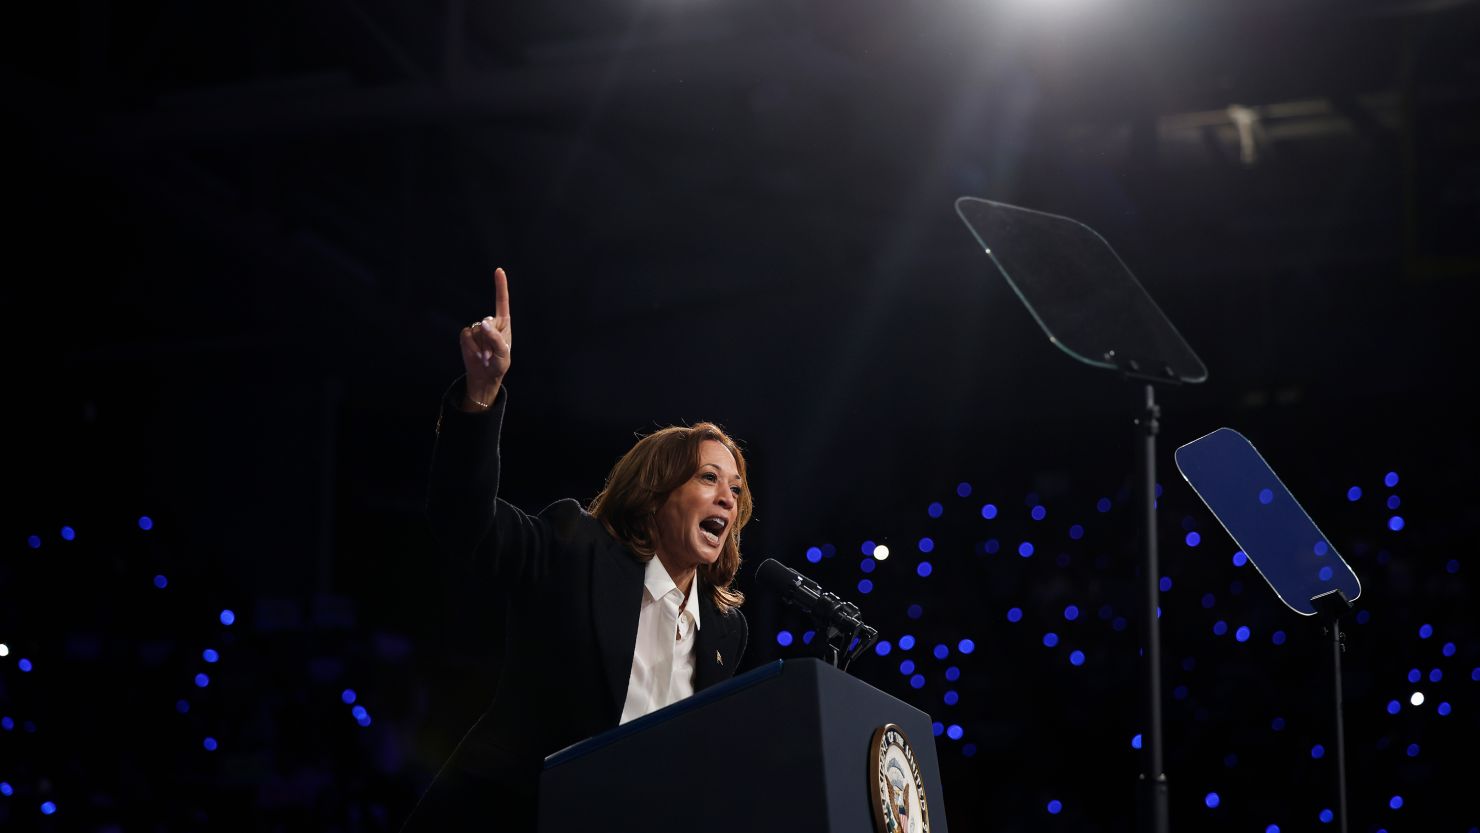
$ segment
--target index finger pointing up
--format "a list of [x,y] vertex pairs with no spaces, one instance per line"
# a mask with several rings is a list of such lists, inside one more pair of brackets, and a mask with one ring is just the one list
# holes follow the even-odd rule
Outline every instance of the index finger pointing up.
[[500,267],[495,270],[495,289],[496,293],[495,314],[498,318],[510,318],[510,308],[506,272]]

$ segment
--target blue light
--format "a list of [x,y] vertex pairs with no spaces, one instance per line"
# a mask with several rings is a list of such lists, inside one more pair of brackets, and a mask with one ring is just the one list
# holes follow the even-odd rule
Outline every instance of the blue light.
[[1411,743],[1406,750],[1407,757],[1417,757],[1420,753],[1420,746],[1416,743]]
[[8,797],[13,795],[14,791],[13,787],[8,782],[0,781],[0,796],[4,796]]
[[1041,521],[1046,515],[1046,508],[1041,505],[1035,505],[1031,510],[1030,515],[1034,521]]
[[1455,559],[1451,559],[1446,562],[1446,571],[1450,574],[1457,574],[1460,568],[1459,560]]
[[225,609],[220,612],[219,619],[222,625],[231,626],[235,621],[235,613],[229,609]]
[[1283,645],[1286,641],[1286,636],[1285,632],[1281,630],[1277,630],[1271,635],[1271,640],[1274,645]]
[[208,686],[210,682],[210,679],[208,675],[204,673],[198,673],[194,678],[194,682],[197,687],[204,688]]
[[1139,733],[1134,735],[1131,741],[1132,748],[1138,750],[1142,748],[1143,743],[1142,738],[1142,734]]
[[1173,586],[1173,581],[1169,576],[1164,576],[1159,579],[1158,587],[1161,592],[1167,592],[1171,590]]
[[1401,705],[1398,700],[1391,700],[1387,705],[1386,709],[1389,714],[1395,715],[1400,711]]
[[912,635],[907,634],[900,637],[898,641],[898,647],[902,650],[909,650],[913,648],[916,640]]
[[1206,592],[1201,599],[1201,606],[1205,609],[1210,609],[1215,605],[1216,601],[1214,594],[1210,592]]
[[1201,538],[1200,534],[1195,531],[1187,533],[1184,539],[1186,546],[1191,547],[1196,547],[1200,544]]
[[1334,816],[1333,812],[1329,809],[1322,809],[1319,814],[1319,818],[1322,823],[1329,823],[1333,820]]
[[1389,529],[1393,531],[1399,531],[1403,529],[1405,525],[1404,519],[1401,516],[1395,515],[1389,519],[1388,524]]
[[1084,534],[1084,530],[1082,526],[1078,524],[1072,524],[1067,533],[1072,540],[1081,540]]
[[1116,616],[1112,621],[1112,628],[1118,632],[1124,631],[1128,626],[1128,620],[1121,616]]
[[151,518],[148,515],[139,517],[137,524],[141,530],[148,531],[152,529],[154,524]]
[[1431,637],[1433,632],[1433,629],[1431,625],[1426,623],[1421,626],[1419,630],[1419,637],[1422,639],[1427,639]]
[[993,503],[987,503],[982,506],[980,511],[981,517],[988,520],[995,519],[998,515],[999,510]]
[[937,722],[932,723],[932,731],[934,736],[939,737],[944,733],[945,727],[943,723]]
[[1072,666],[1082,666],[1085,660],[1085,656],[1083,652],[1079,650],[1075,650],[1071,652],[1069,659]]
[[943,695],[943,700],[946,705],[954,705],[959,701],[959,696],[957,692],[953,690],[949,690]]
[[1062,809],[1062,805],[1060,801],[1056,800],[1050,800],[1047,805],[1047,812],[1052,815],[1056,815],[1060,813]]
[[966,757],[974,757],[977,751],[976,745],[972,743],[967,743],[962,746],[962,754]]
[[1442,716],[1446,716],[1450,714],[1452,710],[1451,704],[1446,701],[1439,704],[1437,710],[1438,714]]
[[53,815],[57,810],[57,806],[54,802],[46,801],[40,805],[40,812],[44,815]]
[[1250,637],[1250,629],[1246,626],[1240,626],[1235,633],[1235,639],[1239,642],[1246,642]]
[[31,549],[39,549],[42,544],[42,539],[36,535],[30,535],[27,540],[28,544]]
[[356,705],[351,709],[351,713],[357,720],[367,715],[368,711],[361,705]]
[[1362,495],[1362,490],[1357,486],[1351,486],[1347,492],[1347,498],[1350,502],[1354,502],[1360,499]]
[[900,662],[899,669],[900,673],[907,676],[913,674],[915,671],[915,664],[913,660],[909,659],[906,659]]
[[969,497],[972,491],[971,483],[962,482],[957,485],[956,492],[958,496],[964,498]]
[[7,731],[13,731],[14,727],[14,720],[9,715],[0,717],[0,729]]
[[927,577],[931,575],[932,569],[930,562],[926,561],[922,561],[917,565],[916,572],[921,577]]
[[1271,722],[1271,729],[1276,732],[1283,731],[1286,725],[1286,720],[1282,717],[1274,717]]
[[1215,635],[1220,636],[1224,635],[1228,631],[1228,626],[1226,622],[1222,620],[1218,620],[1213,626],[1213,631]]
[[[1023,614],[1021,609],[1017,607],[1012,607],[1007,612],[1006,617],[1009,622],[1014,623],[1019,622],[1022,618]],[[1476,673],[1480,673],[1480,669],[1476,669]]]
[[1097,501],[1096,507],[1098,512],[1103,513],[1107,513],[1112,507],[1111,501],[1107,498],[1102,498]]
[[783,629],[777,633],[776,638],[777,643],[783,647],[790,646],[794,640],[793,634],[788,630]]
[[1077,619],[1080,612],[1076,605],[1071,604],[1066,607],[1063,612],[1064,618],[1069,621],[1073,621]]
[[1399,483],[1399,475],[1395,472],[1388,472],[1384,479],[1384,485],[1391,489]]
[[219,659],[219,655],[217,651],[213,649],[208,648],[203,651],[202,657],[206,663],[216,663]]
[[23,672],[30,672],[33,668],[31,661],[27,658],[21,658],[17,664],[18,669]]
[[189,713],[190,705],[187,699],[181,699],[176,702],[175,707],[176,711],[181,714]]
[[860,563],[860,570],[865,573],[871,573],[877,568],[877,561],[872,558],[865,558]]
[[811,563],[818,563],[822,560],[823,554],[821,549],[815,546],[807,548],[805,555],[807,561]]
[[1315,744],[1310,751],[1310,755],[1312,759],[1320,759],[1324,757],[1325,752],[1324,747],[1320,744]]
[[1435,668],[1430,671],[1429,678],[1429,682],[1439,682],[1442,678],[1442,672],[1440,668]]
[[1000,542],[995,538],[990,538],[983,545],[984,551],[988,554],[994,554],[998,552],[1000,548]]
[[933,655],[938,659],[945,659],[949,654],[949,647],[943,644],[937,644],[933,650]]
[[76,532],[71,526],[63,526],[60,531],[60,536],[67,541],[73,541],[76,536]]
[[1329,551],[1329,545],[1324,541],[1317,541],[1313,546],[1313,552],[1318,557],[1324,557]]
[[1261,504],[1268,505],[1273,501],[1274,496],[1272,490],[1266,488],[1260,490],[1258,497]]
[[211,737],[206,737],[203,741],[204,748],[208,751],[214,751],[218,748],[218,744],[215,738]]
[[1204,801],[1207,808],[1217,808],[1221,802],[1219,795],[1215,792],[1210,792],[1205,795]]
[[906,612],[909,619],[916,620],[920,619],[923,615],[923,609],[921,605],[917,604],[910,604]]
[[1059,641],[1057,634],[1052,632],[1046,632],[1042,638],[1043,645],[1047,647],[1053,647],[1057,645]]
[[1031,542],[1024,541],[1019,545],[1018,550],[1019,555],[1024,558],[1028,558],[1032,556],[1034,552],[1034,548]]
[[1247,561],[1247,555],[1241,550],[1235,553],[1232,558],[1232,562],[1235,567],[1242,567]]
[[168,580],[166,576],[162,574],[160,574],[153,577],[153,584],[156,588],[161,589],[167,588]]
[[1280,829],[1278,825],[1272,823],[1265,828],[1265,833],[1280,833]]
[[1396,810],[1402,808],[1404,802],[1401,795],[1394,795],[1389,802],[1389,808]]
[[974,650],[974,641],[968,638],[959,640],[957,648],[960,653],[967,655],[971,654]]
[[919,674],[915,674],[910,679],[910,684],[912,688],[919,689],[923,687],[925,683],[925,678]]
[[1318,576],[1321,581],[1330,581],[1333,576],[1333,571],[1331,567],[1327,566],[1322,566],[1318,573]]
[[949,681],[953,682],[959,679],[960,675],[960,669],[955,666],[949,666],[945,672],[945,678]]
[[860,580],[857,585],[857,591],[861,594],[868,595],[873,589],[873,582],[870,580],[865,578]]
[[880,640],[874,647],[875,653],[879,656],[886,656],[892,651],[892,644],[887,640]]
[[943,512],[943,506],[938,502],[932,502],[927,508],[927,514],[932,518],[938,518],[942,516]]
[[921,553],[930,553],[936,547],[932,539],[928,537],[923,537],[917,542],[917,547]]
[[1452,642],[1448,642],[1442,647],[1442,652],[1445,657],[1452,657],[1456,652],[1456,645]]
[[362,727],[369,727],[372,722],[370,715],[368,713],[356,718],[356,722]]
[[946,736],[952,740],[958,740],[963,736],[964,732],[962,728],[958,725],[952,724],[946,728]]
[[1397,510],[1401,504],[1401,498],[1397,495],[1391,495],[1387,500],[1386,505],[1389,510]]

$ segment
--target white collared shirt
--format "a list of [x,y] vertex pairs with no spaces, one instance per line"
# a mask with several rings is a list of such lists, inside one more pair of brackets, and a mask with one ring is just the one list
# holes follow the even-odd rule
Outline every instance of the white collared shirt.
[[700,626],[699,605],[694,595],[698,590],[697,575],[691,585],[690,597],[685,604],[683,595],[657,557],[653,557],[645,564],[644,591],[639,617],[637,636],[624,706],[619,723],[628,722],[693,694],[696,634]]

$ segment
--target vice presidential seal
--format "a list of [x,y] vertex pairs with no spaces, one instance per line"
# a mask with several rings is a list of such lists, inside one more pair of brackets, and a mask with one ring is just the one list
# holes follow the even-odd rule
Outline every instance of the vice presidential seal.
[[871,742],[869,771],[871,800],[877,833],[929,833],[930,827],[924,784],[914,753],[903,731],[896,724],[886,724],[875,731]]

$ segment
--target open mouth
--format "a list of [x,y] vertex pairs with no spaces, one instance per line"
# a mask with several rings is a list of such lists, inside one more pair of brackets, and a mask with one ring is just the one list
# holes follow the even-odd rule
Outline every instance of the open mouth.
[[716,516],[703,519],[699,525],[701,533],[711,546],[719,546],[727,525],[727,520],[721,517]]

